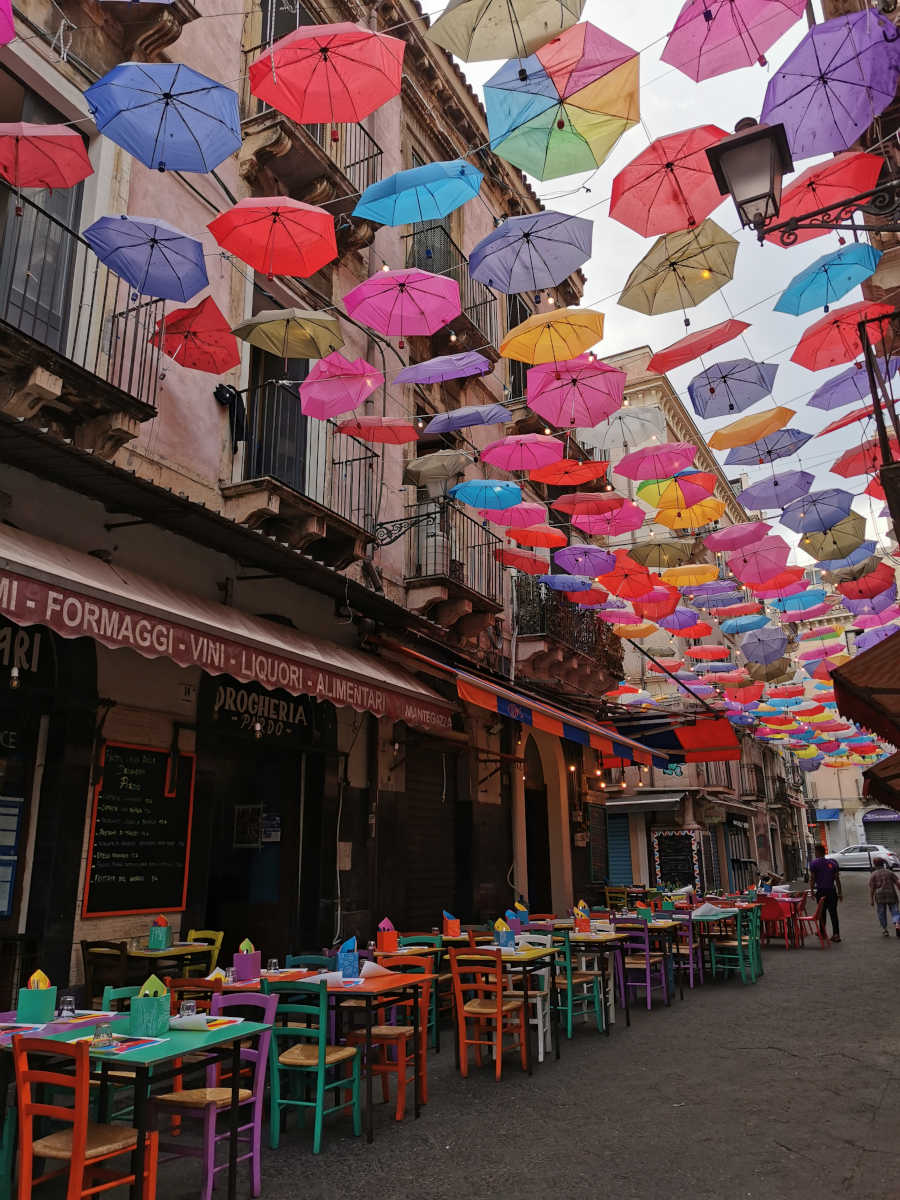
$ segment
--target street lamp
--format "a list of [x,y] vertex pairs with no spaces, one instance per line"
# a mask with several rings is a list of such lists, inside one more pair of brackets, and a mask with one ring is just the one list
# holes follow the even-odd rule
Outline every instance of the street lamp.
[[732,195],[743,228],[752,227],[760,233],[765,225],[779,216],[783,176],[794,170],[784,126],[759,124],[753,118],[743,118],[736,125],[734,133],[706,149],[706,154],[721,195]]

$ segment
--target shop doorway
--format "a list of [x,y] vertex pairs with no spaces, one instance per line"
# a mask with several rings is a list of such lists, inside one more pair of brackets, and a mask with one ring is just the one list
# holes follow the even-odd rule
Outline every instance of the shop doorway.
[[529,907],[533,912],[552,912],[552,880],[549,835],[548,798],[541,756],[534,739],[529,736],[525,749],[525,787],[524,791],[526,835],[526,852]]

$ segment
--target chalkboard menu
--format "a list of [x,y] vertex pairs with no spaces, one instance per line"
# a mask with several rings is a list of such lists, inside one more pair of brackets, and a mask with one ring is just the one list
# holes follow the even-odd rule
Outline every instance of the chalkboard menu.
[[104,745],[100,778],[95,793],[82,916],[173,911],[184,908],[194,786],[194,756],[178,754],[175,762],[166,750],[109,742]]
[[652,834],[657,883],[679,887],[691,885],[699,887],[700,880],[697,876],[695,861],[695,845],[693,835],[690,831],[677,831],[665,832],[659,831]]
[[607,841],[606,810],[604,806],[592,803],[588,805],[590,828],[590,877],[592,883],[604,883],[607,878]]

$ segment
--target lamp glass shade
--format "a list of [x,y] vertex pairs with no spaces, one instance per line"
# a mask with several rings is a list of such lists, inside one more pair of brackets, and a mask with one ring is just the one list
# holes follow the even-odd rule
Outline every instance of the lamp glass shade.
[[730,194],[734,201],[742,226],[759,228],[777,218],[780,209],[783,175],[793,169],[783,125],[767,126],[753,123],[708,148],[707,157],[722,194]]

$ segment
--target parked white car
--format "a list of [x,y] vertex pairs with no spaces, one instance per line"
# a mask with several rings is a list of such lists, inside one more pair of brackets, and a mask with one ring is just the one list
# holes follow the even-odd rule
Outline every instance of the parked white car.
[[900,869],[900,859],[895,852],[882,845],[868,843],[848,846],[838,851],[829,853],[828,857],[833,859],[842,870],[863,870],[872,871],[875,857],[883,858],[891,869]]

